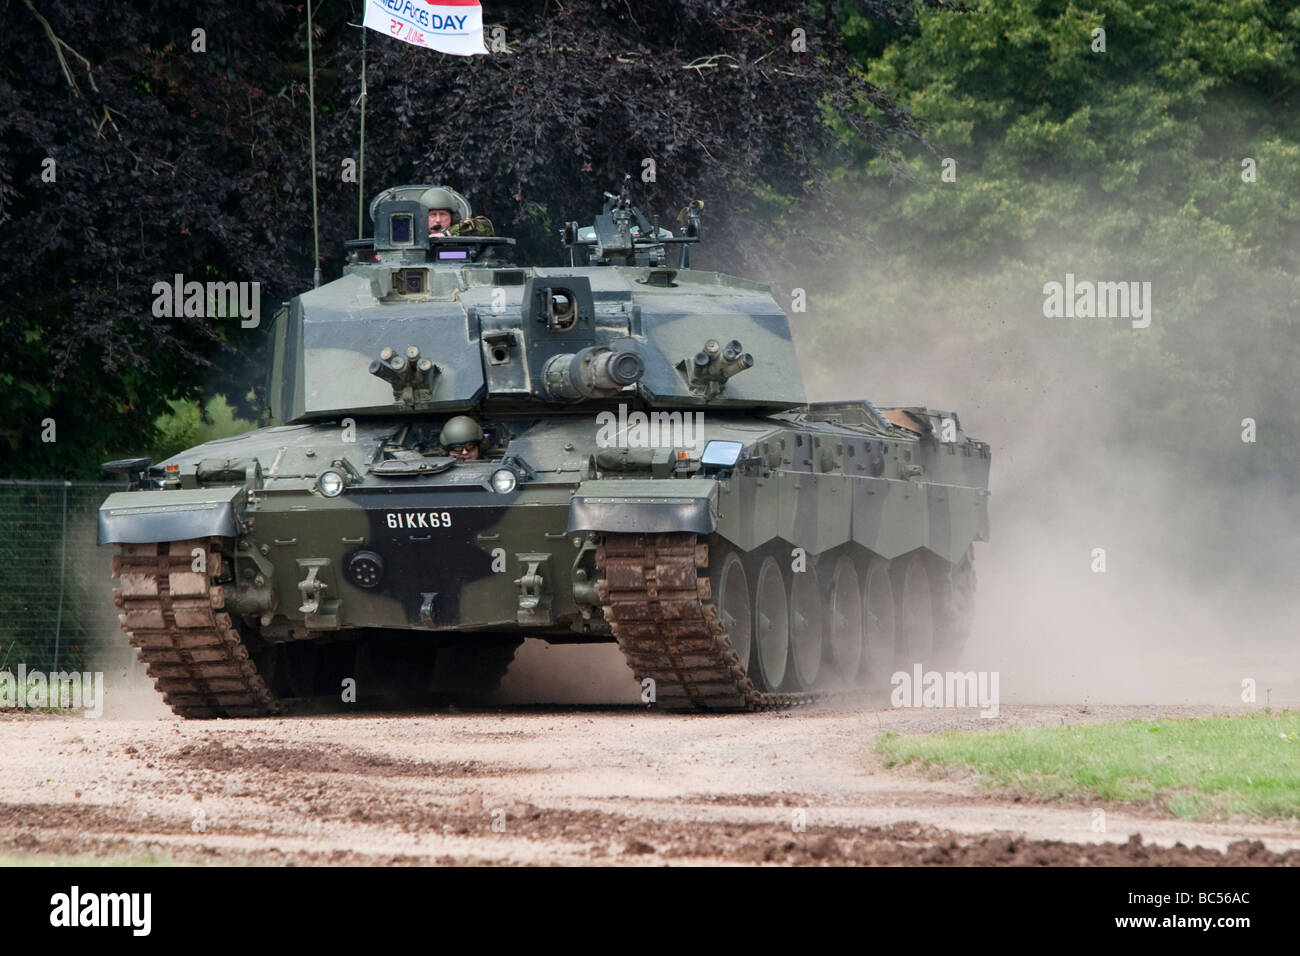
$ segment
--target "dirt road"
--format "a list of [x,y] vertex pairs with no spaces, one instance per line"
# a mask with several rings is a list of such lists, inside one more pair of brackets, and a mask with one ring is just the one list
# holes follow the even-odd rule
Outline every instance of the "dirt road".
[[134,720],[28,715],[0,716],[0,853],[156,856],[176,861],[206,863],[764,863],[1300,863],[1300,826],[1181,822],[1155,810],[1106,808],[1106,833],[1092,832],[1092,806],[1024,802],[987,794],[966,780],[930,780],[911,769],[885,769],[871,750],[874,736],[891,728],[899,733],[1210,713],[1199,707],[1005,707],[994,721],[966,711],[808,709],[797,713],[674,717],[634,707],[502,707],[478,711],[197,722],[164,717]]

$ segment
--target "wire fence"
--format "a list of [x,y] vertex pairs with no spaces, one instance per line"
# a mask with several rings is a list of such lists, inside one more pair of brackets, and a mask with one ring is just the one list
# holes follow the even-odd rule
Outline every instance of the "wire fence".
[[119,483],[102,483],[0,480],[0,670],[12,670],[22,663],[30,670],[55,671],[130,669],[135,656],[119,626],[113,602],[111,572],[112,546],[97,547],[97,509],[108,495],[127,486]]

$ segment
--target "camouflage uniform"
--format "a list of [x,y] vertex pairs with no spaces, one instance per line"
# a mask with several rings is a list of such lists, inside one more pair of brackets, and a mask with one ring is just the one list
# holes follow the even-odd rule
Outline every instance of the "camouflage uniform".
[[482,236],[486,237],[495,235],[493,225],[487,217],[481,216],[476,216],[452,225],[448,231],[449,236]]
[[494,230],[491,221],[484,216],[473,216],[471,208],[467,200],[453,189],[443,186],[435,186],[427,190],[421,198],[431,211],[442,210],[448,212],[452,222],[446,231],[446,236],[493,236]]

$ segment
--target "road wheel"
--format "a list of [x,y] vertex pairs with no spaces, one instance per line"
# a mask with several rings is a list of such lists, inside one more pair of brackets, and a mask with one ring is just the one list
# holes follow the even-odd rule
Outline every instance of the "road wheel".
[[972,545],[956,566],[936,556],[932,556],[931,571],[934,584],[934,609],[936,652],[941,661],[954,664],[959,660],[970,635],[973,618],[976,578],[973,563],[974,554]]
[[771,556],[762,559],[755,582],[754,611],[754,645],[753,656],[756,667],[751,668],[751,679],[756,674],[762,690],[777,691],[785,679],[790,648],[788,603],[786,586],[779,563]]
[[734,550],[724,549],[715,573],[711,575],[711,588],[714,602],[731,644],[742,668],[749,669],[752,640],[751,598],[747,574],[742,560]]
[[865,635],[863,660],[859,678],[860,685],[873,690],[887,689],[894,669],[897,642],[896,619],[893,587],[890,578],[890,561],[873,556],[866,564],[863,576],[863,618]]
[[791,651],[792,678],[797,689],[806,690],[813,688],[821,675],[822,661],[825,639],[825,616],[824,603],[819,579],[814,567],[808,566],[804,571],[792,572],[789,599],[789,636]]
[[847,683],[853,682],[861,667],[863,652],[863,604],[857,569],[852,559],[846,554],[837,560],[832,577],[828,605],[830,662],[832,671],[836,678]]
[[925,558],[922,552],[918,551],[892,562],[889,572],[893,595],[897,636],[895,645],[896,649],[895,670],[909,670],[918,663],[924,666],[934,663],[935,640],[933,592]]

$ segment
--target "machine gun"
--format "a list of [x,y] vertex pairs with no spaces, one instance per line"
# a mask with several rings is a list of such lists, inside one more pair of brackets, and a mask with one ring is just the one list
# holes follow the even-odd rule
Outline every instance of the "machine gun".
[[[562,232],[562,240],[570,255],[570,265],[618,265],[658,267],[664,264],[667,245],[679,245],[682,249],[679,268],[690,268],[689,246],[701,240],[700,215],[704,203],[693,199],[683,211],[685,223],[684,235],[678,236],[648,220],[631,198],[630,188],[631,176],[626,174],[619,194],[605,193],[606,200],[602,213],[596,216],[592,226],[581,227],[577,221],[567,222]],[[579,248],[587,249],[587,261],[579,264],[575,251]]]

